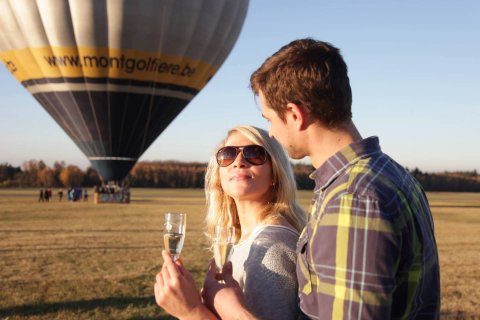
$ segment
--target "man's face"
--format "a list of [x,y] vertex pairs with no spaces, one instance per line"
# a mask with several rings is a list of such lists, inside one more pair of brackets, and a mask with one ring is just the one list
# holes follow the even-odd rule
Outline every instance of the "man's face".
[[300,151],[300,143],[299,139],[295,139],[296,131],[291,119],[288,113],[289,111],[287,109],[286,118],[284,122],[278,115],[276,111],[271,108],[266,101],[262,91],[260,91],[259,94],[260,103],[261,107],[262,115],[269,123],[269,136],[276,139],[284,148],[290,157],[294,159],[300,159],[306,156]]

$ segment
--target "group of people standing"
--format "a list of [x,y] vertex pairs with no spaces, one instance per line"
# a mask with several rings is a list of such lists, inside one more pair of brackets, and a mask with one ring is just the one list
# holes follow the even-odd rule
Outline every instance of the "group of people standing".
[[[205,179],[207,211],[206,220],[206,233],[210,236],[215,225],[227,225],[236,227],[237,239],[231,259],[220,272],[216,271],[214,261],[210,261],[202,290],[197,289],[193,277],[181,260],[173,261],[168,252],[162,251],[164,263],[156,278],[154,289],[157,304],[169,313],[182,319],[438,319],[440,314],[440,286],[439,263],[432,216],[426,196],[418,182],[401,166],[382,151],[377,137],[363,138],[352,121],[352,96],[346,64],[338,49],[328,43],[311,39],[300,39],[287,44],[269,58],[251,75],[250,84],[254,94],[259,99],[262,116],[269,122],[269,132],[250,126],[241,126],[231,129],[211,157]],[[293,160],[309,157],[315,170],[310,177],[316,182],[310,214],[305,214],[297,202],[293,174],[284,149]]]
[[[67,197],[69,201],[79,201],[83,199],[84,202],[88,201],[88,190],[86,189],[74,188],[68,188],[67,191]],[[40,189],[39,197],[38,202],[49,202],[52,197],[52,192],[51,188],[48,188],[44,189]],[[57,193],[59,202],[62,202],[64,194],[63,190],[59,189]]]
[[39,197],[38,202],[49,202],[52,197],[52,193],[51,188],[48,188],[44,189],[40,189]]

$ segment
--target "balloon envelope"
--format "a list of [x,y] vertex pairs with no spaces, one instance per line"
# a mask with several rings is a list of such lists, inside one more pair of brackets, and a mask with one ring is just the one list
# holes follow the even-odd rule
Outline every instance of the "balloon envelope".
[[247,12],[248,0],[24,0],[0,0],[0,59],[16,78],[40,103],[91,161],[92,165],[106,181],[122,181],[138,159],[168,125],[206,84],[227,57],[238,37]]

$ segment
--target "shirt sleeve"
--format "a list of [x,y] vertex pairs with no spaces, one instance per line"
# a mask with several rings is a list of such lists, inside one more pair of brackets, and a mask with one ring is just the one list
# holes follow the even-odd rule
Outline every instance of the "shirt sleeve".
[[391,314],[392,294],[396,285],[395,280],[395,273],[398,266],[401,244],[401,238],[395,230],[395,221],[390,221],[388,214],[381,210],[376,199],[370,197],[347,193],[333,199],[326,205],[313,226],[308,244],[312,282],[315,284],[317,314],[320,319],[389,319]]
[[281,233],[284,237],[279,237],[267,232],[263,232],[253,243],[248,257],[244,264],[246,274],[244,292],[247,306],[251,312],[261,319],[295,319],[299,316],[298,297],[298,287],[296,278],[295,267],[296,256],[295,253],[295,247],[298,236],[291,232]]

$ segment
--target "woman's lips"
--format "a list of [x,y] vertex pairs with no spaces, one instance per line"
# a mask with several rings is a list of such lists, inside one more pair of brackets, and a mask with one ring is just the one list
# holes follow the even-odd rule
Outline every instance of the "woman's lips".
[[230,179],[230,181],[243,181],[252,179],[252,176],[243,174],[236,174],[238,175],[233,175]]

